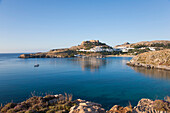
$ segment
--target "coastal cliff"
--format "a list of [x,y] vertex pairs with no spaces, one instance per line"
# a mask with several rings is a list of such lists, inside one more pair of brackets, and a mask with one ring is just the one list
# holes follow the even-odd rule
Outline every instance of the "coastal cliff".
[[110,110],[105,110],[102,106],[101,104],[96,103],[84,100],[79,99],[72,101],[72,95],[66,94],[64,95],[60,94],[58,95],[46,95],[45,97],[35,96],[32,97],[20,103],[9,103],[4,106],[1,106],[0,108],[0,112],[3,113],[169,113],[170,111],[170,97],[166,96],[165,100],[157,100],[153,101],[149,99],[142,99],[138,102],[137,106],[135,106],[133,107],[130,103],[129,106],[123,107],[118,105],[114,105]]
[[128,62],[127,61],[127,65],[140,67],[145,67],[149,69],[157,68],[158,69],[162,69],[170,71],[170,49],[164,49],[166,50],[155,51],[147,52],[139,54],[136,56],[132,58],[133,59]]

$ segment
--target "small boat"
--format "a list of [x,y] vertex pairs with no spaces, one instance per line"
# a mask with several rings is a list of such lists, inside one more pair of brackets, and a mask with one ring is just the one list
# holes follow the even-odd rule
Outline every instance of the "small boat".
[[39,67],[39,64],[35,64],[34,67]]

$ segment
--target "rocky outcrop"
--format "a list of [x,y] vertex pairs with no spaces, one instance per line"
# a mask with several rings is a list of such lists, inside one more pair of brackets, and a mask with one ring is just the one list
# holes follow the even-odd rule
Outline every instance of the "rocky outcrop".
[[81,45],[76,46],[72,46],[72,47],[68,49],[73,50],[85,49],[89,49],[92,48],[96,46],[101,46],[105,48],[111,48],[111,46],[106,45],[108,44],[103,43],[98,40],[91,40],[87,41],[82,41]]
[[34,54],[23,54],[18,57],[20,58],[46,58],[47,56],[47,54],[43,53],[38,53]]
[[72,105],[73,107],[73,103],[71,102],[72,96],[66,94],[64,95],[61,94],[57,95],[47,95],[43,97],[35,96],[32,97],[28,99],[27,100],[20,103],[9,103],[4,106],[0,108],[0,113],[55,113],[57,111],[62,113],[63,112],[69,112],[69,111],[71,107]]
[[169,101],[157,100],[153,101],[149,99],[142,99],[138,102],[137,106],[132,107],[131,105],[127,106],[128,107],[123,107],[118,105],[114,105],[109,111],[106,112],[109,113],[170,113],[170,103]]
[[68,49],[55,49],[57,50],[54,49],[52,50],[51,50],[48,52],[39,53],[29,54],[23,54],[18,57],[21,58],[67,58],[74,57],[74,55],[76,52],[77,51],[73,51]]
[[170,97],[168,97],[164,100],[157,100],[153,101],[149,99],[142,99],[138,102],[137,106],[132,107],[130,103],[129,106],[123,107],[118,105],[114,105],[110,110],[106,111],[105,110],[102,106],[101,104],[96,103],[84,100],[79,99],[72,101],[72,95],[66,94],[65,92],[65,95],[60,94],[58,95],[47,95],[43,97],[38,96],[34,96],[20,103],[9,103],[4,106],[1,106],[0,109],[0,113],[170,113]]
[[132,106],[123,107],[118,105],[114,105],[109,111],[106,112],[109,113],[132,113]]
[[70,112],[68,113],[105,113],[105,109],[104,108],[100,108],[102,107],[101,104],[99,104],[92,102],[87,101],[79,99],[78,99],[74,102],[78,105],[76,105],[70,108]]
[[170,111],[170,103],[168,102],[166,102],[162,100],[157,100],[153,101],[149,99],[141,99],[138,103],[138,105],[134,107],[132,112],[135,113],[169,113]]
[[139,113],[148,112],[149,113],[149,111],[154,113],[153,105],[153,101],[149,99],[141,99],[138,103],[138,105],[133,108],[133,112],[135,113]]
[[95,43],[99,44],[99,40],[91,40],[87,41],[82,41],[81,45],[83,45],[87,43]]
[[128,42],[126,42],[122,45],[129,45],[131,43]]
[[140,54],[132,58],[133,59],[128,62],[127,61],[127,65],[140,67],[146,67],[148,69],[153,69],[153,68],[166,70],[170,71],[170,49],[166,49],[166,50],[155,51],[147,52]]

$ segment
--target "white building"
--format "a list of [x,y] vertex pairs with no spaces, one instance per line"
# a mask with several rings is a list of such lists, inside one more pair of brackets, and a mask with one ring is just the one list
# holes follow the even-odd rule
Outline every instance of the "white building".
[[96,46],[88,50],[82,49],[81,49],[77,51],[90,52],[103,52],[101,51],[113,52],[113,49],[107,48],[106,49],[101,46]]
[[90,49],[92,53],[93,52],[102,52],[103,50],[102,46],[95,46],[95,47]]
[[130,51],[126,48],[122,49],[122,52],[126,52]]
[[132,48],[122,47],[118,47],[113,49],[116,51],[128,52],[130,50],[135,48]]
[[142,50],[146,49],[146,47],[140,47],[142,48],[138,48]]
[[148,48],[152,51],[155,51],[155,47],[150,47]]

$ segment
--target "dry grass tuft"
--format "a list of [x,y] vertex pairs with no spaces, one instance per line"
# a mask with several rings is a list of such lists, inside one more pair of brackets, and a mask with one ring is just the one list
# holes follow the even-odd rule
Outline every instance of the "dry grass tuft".
[[170,102],[170,97],[168,96],[167,95],[164,99],[165,101]]
[[46,113],[64,112],[69,112],[70,109],[73,105],[74,107],[74,102],[70,101],[72,100],[72,95],[70,94],[65,93],[65,95],[61,95],[61,93],[57,98],[57,96],[46,94],[47,95],[43,97],[39,96],[34,96],[36,95],[35,91],[31,93],[32,95],[32,97],[31,97],[25,101],[22,102],[17,104],[13,103],[8,103],[7,105],[3,106],[1,105],[0,109],[0,113],[31,113],[44,113],[48,112]]

